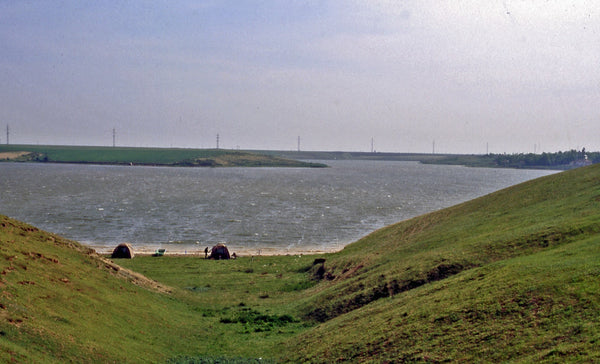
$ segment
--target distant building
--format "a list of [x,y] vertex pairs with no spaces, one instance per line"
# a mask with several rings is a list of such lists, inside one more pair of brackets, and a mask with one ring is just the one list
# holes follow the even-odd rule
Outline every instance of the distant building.
[[587,154],[585,154],[583,159],[579,159],[572,162],[569,165],[573,167],[580,167],[587,166],[593,164],[591,160],[589,160]]

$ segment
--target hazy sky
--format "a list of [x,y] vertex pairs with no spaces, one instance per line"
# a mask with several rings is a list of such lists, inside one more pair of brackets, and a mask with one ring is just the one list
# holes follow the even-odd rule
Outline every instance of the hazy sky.
[[296,150],[299,135],[302,150],[370,151],[372,137],[377,152],[433,152],[446,153],[509,153],[576,149],[600,150],[600,1],[477,1],[393,1],[389,0],[355,1],[239,1],[170,1],[22,1],[0,0],[0,143],[6,143],[6,124],[10,125],[10,144],[112,145],[112,128],[116,129],[116,145],[175,147],[215,147],[218,133],[221,148]]

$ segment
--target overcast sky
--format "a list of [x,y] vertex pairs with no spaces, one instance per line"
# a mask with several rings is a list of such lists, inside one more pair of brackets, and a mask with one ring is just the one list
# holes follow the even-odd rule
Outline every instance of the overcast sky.
[[6,143],[6,123],[10,126],[10,144],[112,145],[112,129],[116,129],[116,145],[128,146],[191,147],[214,148],[219,133],[221,148],[297,150],[298,136],[301,150],[371,151],[371,140],[378,152],[432,152],[443,153],[489,153],[550,152],[573,149],[600,150],[600,3],[596,1],[425,1],[302,1],[210,1],[22,1],[0,0],[0,143]]

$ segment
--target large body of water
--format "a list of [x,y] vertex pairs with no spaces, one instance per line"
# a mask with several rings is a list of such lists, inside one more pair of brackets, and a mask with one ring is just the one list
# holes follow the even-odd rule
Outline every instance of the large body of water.
[[547,171],[471,168],[456,166],[426,165],[409,162],[353,161],[326,161],[332,168],[320,169],[294,168],[186,168],[0,163],[0,213],[86,244],[101,252],[110,252],[119,242],[130,242],[136,251],[153,251],[158,248],[166,248],[168,252],[197,253],[219,242],[227,242],[231,250],[241,254],[302,253],[336,250],[383,226],[446,207],[531,179],[552,173]]

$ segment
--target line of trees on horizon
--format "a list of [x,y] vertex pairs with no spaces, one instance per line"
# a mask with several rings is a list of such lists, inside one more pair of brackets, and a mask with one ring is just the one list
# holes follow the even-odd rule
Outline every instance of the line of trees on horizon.
[[536,154],[532,153],[506,154],[488,154],[488,157],[493,158],[494,162],[499,166],[520,168],[527,167],[537,167],[576,166],[600,162],[600,152],[586,152],[584,147],[581,151],[573,149],[565,152],[561,151],[553,153],[546,153]]

